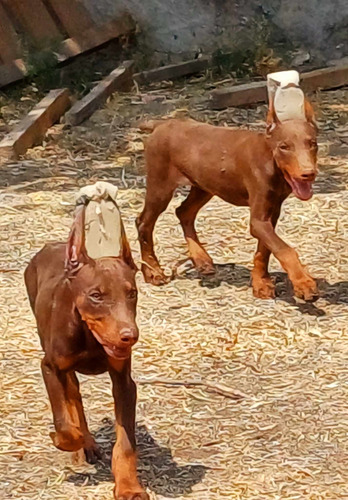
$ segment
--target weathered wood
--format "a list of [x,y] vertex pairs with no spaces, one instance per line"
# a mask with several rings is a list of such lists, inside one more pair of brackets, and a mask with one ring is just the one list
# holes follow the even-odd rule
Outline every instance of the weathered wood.
[[0,160],[5,161],[12,158],[16,158],[20,155],[24,154],[28,148],[38,144],[41,142],[48,128],[58,121],[70,105],[69,89],[57,89],[49,92],[49,94],[36,105],[29,113],[0,143]]
[[14,19],[18,21],[24,32],[29,34],[32,40],[40,45],[40,42],[45,42],[49,40],[59,40],[63,37],[58,28],[41,0],[2,0],[2,1],[11,14]]
[[[123,19],[113,21],[97,28],[92,28],[88,30],[83,34],[75,38],[70,38],[62,42],[57,52],[58,61],[63,62],[69,59],[80,55],[84,52],[94,49],[112,39],[132,32],[135,28],[135,24],[130,16],[126,15],[121,18]],[[0,87],[13,83],[20,80],[26,76],[27,70],[23,60],[19,59],[11,63],[0,66]]]
[[7,14],[1,3],[0,4],[0,52],[1,60],[6,63],[11,61],[15,59],[19,56],[19,40]]
[[65,116],[65,122],[71,125],[77,125],[89,117],[106,101],[109,96],[117,90],[127,90],[132,86],[133,82],[132,78],[134,62],[132,61],[125,61],[124,63],[114,70],[91,90],[87,95],[73,105],[70,111],[67,112]]
[[24,78],[27,74],[27,70],[24,62],[21,58],[0,66],[0,88],[13,82],[19,81]]
[[114,20],[102,26],[90,28],[80,35],[74,38],[70,38],[62,42],[59,49],[59,62],[64,61],[69,58],[77,56],[81,54],[105,43],[112,39],[131,32],[135,29],[135,24],[132,18],[128,15],[124,15],[121,19]]
[[335,67],[332,67],[316,70],[302,74],[301,79],[301,87],[305,92],[309,92],[314,91],[318,89],[331,89],[340,87],[348,84],[348,64],[343,65],[339,65]]
[[267,81],[262,81],[260,82],[256,82],[215,90],[211,92],[210,100],[212,109],[222,109],[231,106],[235,106],[237,107],[259,102],[266,102],[267,98]]
[[47,0],[46,3],[54,12],[70,37],[78,35],[93,26],[93,23],[87,11],[82,2],[74,0]]
[[156,81],[166,80],[170,80],[197,73],[206,69],[209,67],[211,61],[211,57],[202,57],[200,58],[176,64],[169,65],[138,73],[134,74],[134,79],[140,84],[148,83]]
[[[223,89],[214,90],[210,95],[212,109],[222,109],[231,106],[242,106],[255,103],[267,101],[267,82],[253,82],[253,83],[234,86]],[[348,84],[348,64],[325,68],[301,74],[301,87],[305,93],[314,91],[318,89],[334,89]]]

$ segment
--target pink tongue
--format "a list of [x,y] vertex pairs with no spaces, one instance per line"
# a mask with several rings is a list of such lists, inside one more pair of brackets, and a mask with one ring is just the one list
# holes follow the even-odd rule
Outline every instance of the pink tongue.
[[292,178],[291,178],[290,182],[293,192],[297,198],[298,198],[302,200],[308,200],[312,197],[313,193],[312,188],[312,182],[306,181],[302,181]]

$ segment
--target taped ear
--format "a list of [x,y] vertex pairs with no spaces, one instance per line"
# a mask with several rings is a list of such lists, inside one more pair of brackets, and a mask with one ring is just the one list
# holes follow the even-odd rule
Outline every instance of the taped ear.
[[134,262],[131,251],[130,247],[125,231],[123,224],[122,222],[121,225],[121,254],[120,256],[125,263],[135,271],[138,271],[138,269]]
[[269,107],[266,120],[266,134],[269,135],[273,130],[280,122],[276,114],[274,104],[274,98],[272,98],[269,103]]
[[131,252],[123,224],[120,211],[116,202],[117,188],[109,183],[100,181],[92,185],[86,186],[79,191],[77,203],[79,204],[76,214],[74,225],[69,239],[67,261],[72,268],[82,262],[108,257],[119,257],[128,265],[133,269],[137,271]]
[[85,205],[78,205],[75,211],[75,216],[73,224],[71,229],[66,247],[66,251],[65,268],[69,273],[78,271],[81,267],[87,260],[87,256],[85,248],[85,231],[84,227],[85,221]]
[[305,99],[304,103],[304,107],[305,115],[307,122],[311,124],[317,131],[318,128],[317,123],[316,123],[314,110],[310,102],[306,99]]

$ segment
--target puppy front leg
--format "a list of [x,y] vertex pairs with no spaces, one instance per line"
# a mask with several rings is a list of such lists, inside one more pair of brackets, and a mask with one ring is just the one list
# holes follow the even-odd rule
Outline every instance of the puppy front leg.
[[300,261],[297,252],[286,243],[276,234],[274,226],[270,218],[262,218],[258,212],[256,215],[252,208],[251,215],[251,220],[250,224],[252,236],[256,237],[269,251],[273,253],[287,273],[293,285],[295,294],[298,297],[308,301],[314,300],[318,295],[317,285],[315,281],[306,270]]
[[115,362],[109,358],[109,371],[113,387],[113,395],[115,403],[116,423],[116,432],[117,438],[112,455],[112,469],[115,479],[114,496],[115,500],[149,500],[148,496],[139,483],[137,477],[137,459],[135,437],[136,386],[131,376],[131,363],[130,359],[125,361]]

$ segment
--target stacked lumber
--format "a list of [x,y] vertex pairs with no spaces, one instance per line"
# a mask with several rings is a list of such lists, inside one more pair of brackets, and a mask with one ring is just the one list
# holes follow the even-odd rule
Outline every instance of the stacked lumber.
[[59,63],[95,48],[117,37],[128,34],[135,29],[135,25],[130,16],[126,14],[101,26],[95,25],[84,5],[77,0],[0,0],[0,87],[13,83],[25,77],[27,73],[27,68],[24,55],[24,45],[30,46],[30,50],[38,52],[44,48],[53,47]]

